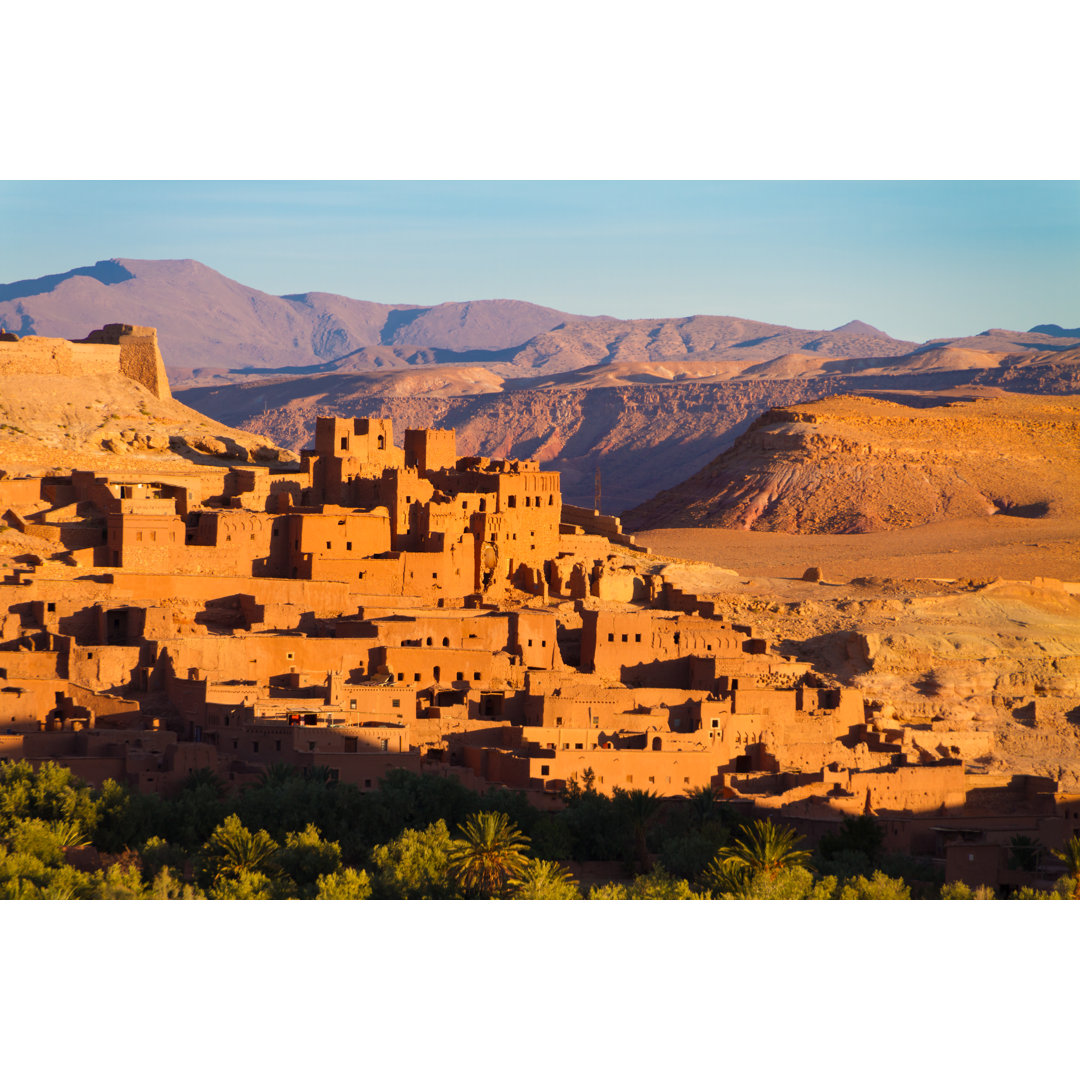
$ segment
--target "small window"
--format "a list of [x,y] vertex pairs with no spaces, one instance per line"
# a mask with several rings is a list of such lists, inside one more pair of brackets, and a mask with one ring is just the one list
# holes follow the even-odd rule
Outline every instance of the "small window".
[[628,639],[628,634],[624,634],[620,636],[623,643],[627,643]]
[[528,647],[532,647],[533,643],[532,639],[528,639]]
[[55,612],[56,608],[55,602],[49,602],[46,606],[47,612]]
[[308,744],[308,750],[310,751],[314,751],[315,749],[315,742],[313,741],[309,741]]
[[346,549],[347,551],[351,551],[353,547],[353,545],[351,541],[347,541],[346,544]]
[[614,634],[609,632],[608,637],[608,641],[610,642],[614,642]]
[[420,673],[414,673],[414,682],[420,682],[421,678],[421,677]]
[[401,704],[401,699],[392,699],[392,708],[399,708]]
[[576,743],[575,745],[575,749],[579,750],[583,749],[583,744],[581,743]]
[[449,638],[445,636],[442,640],[442,646],[445,647],[449,647]]
[[680,643],[680,632],[676,631],[674,634],[674,644],[677,645]]
[[332,545],[331,541],[326,541],[326,547],[327,551],[332,549]]
[[474,672],[473,679],[478,682],[481,678],[481,673],[479,672]]
[[404,673],[398,673],[397,676],[397,681],[400,682],[404,681]]
[[350,702],[350,706],[349,706],[351,710],[357,710],[357,700],[351,698]]
[[550,766],[544,764],[541,768],[541,776],[548,776],[550,773]]
[[252,741],[252,751],[258,754],[259,750],[259,741]]
[[456,681],[464,681],[464,673],[459,670],[456,674]]
[[372,785],[372,780],[370,779],[365,779],[364,782],[364,787],[369,789]]
[[340,449],[345,451],[348,447],[348,438],[343,436],[340,440]]
[[282,748],[281,740],[275,740],[275,750],[280,752]]
[[640,644],[641,640],[641,635],[642,634],[639,633],[635,634],[635,642]]
[[507,501],[508,508],[516,508],[516,496],[512,495],[509,495]]

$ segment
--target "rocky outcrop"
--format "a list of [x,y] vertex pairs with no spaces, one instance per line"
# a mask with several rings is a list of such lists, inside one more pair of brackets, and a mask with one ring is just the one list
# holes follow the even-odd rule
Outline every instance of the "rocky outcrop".
[[1075,512],[1080,506],[1080,399],[999,394],[982,399],[924,408],[859,397],[833,398],[795,408],[775,408],[762,415],[732,447],[691,478],[623,515],[628,529],[702,526],[801,533],[866,533],[999,513],[1028,518]]

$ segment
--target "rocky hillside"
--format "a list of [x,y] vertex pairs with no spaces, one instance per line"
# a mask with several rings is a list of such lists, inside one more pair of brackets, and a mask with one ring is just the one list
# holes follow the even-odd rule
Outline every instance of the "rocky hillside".
[[1000,513],[1033,518],[1080,512],[1080,398],[1019,395],[995,391],[979,399],[931,405],[912,397],[912,404],[862,397],[835,397],[795,408],[771,408],[732,447],[694,475],[623,515],[625,525],[634,530],[699,526],[809,533],[866,533]]
[[201,414],[175,399],[160,399],[141,384],[119,373],[74,375],[10,373],[0,372],[0,471],[9,476],[40,474],[51,468],[107,470],[135,466],[153,471],[182,471],[204,465],[232,466],[246,462],[287,463],[298,459],[259,434],[233,429]]

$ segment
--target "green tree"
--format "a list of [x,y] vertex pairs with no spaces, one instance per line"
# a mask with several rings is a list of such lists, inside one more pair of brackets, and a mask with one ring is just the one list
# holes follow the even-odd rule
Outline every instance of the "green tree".
[[450,857],[454,844],[445,821],[440,820],[422,829],[406,829],[388,844],[375,846],[371,855],[371,862],[374,872],[373,884],[376,896],[381,899],[444,899],[453,897],[456,893],[450,875]]
[[876,869],[869,879],[862,875],[844,882],[838,898],[842,900],[906,900],[911,898],[911,890],[901,878],[892,878]]
[[942,886],[940,893],[942,900],[996,900],[996,892],[991,886],[981,885],[973,889],[962,881],[955,881]]
[[636,876],[627,888],[626,898],[632,900],[683,900],[698,899],[685,879],[674,878],[662,865],[657,865],[648,873]]
[[317,889],[315,899],[320,900],[366,900],[372,897],[372,886],[366,871],[347,867],[332,874],[320,876],[316,882]]
[[173,876],[169,867],[165,865],[153,879],[146,892],[146,898],[152,900],[182,900],[205,899],[205,895],[198,887],[187,883]]
[[588,900],[683,900],[698,899],[686,880],[674,877],[658,864],[649,874],[638,875],[628,884],[613,882],[589,888]]
[[208,892],[209,898],[217,900],[265,900],[285,898],[277,884],[267,874],[243,868],[231,875],[221,875],[215,878]]
[[545,860],[531,859],[518,879],[513,882],[513,898],[520,900],[566,900],[581,899],[581,893],[577,882],[568,871],[557,863]]
[[143,899],[147,892],[142,876],[137,856],[129,853],[95,874],[96,899],[113,900],[134,900]]
[[292,832],[287,835],[285,844],[275,852],[274,863],[295,885],[297,895],[303,899],[313,899],[318,891],[317,880],[335,874],[341,867],[341,847],[336,843],[323,840],[316,825],[309,824],[300,832]]
[[472,815],[459,827],[460,837],[453,841],[449,861],[450,875],[468,896],[484,898],[501,897],[507,893],[510,882],[521,877],[527,863],[528,840],[504,813],[497,812],[482,812]]

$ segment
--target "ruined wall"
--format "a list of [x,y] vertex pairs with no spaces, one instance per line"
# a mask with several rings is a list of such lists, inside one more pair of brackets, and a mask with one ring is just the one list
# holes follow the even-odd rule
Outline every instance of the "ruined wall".
[[120,350],[118,344],[97,344],[75,343],[63,339],[29,336],[14,342],[0,341],[0,374],[37,374],[70,376],[97,375],[116,375],[121,373]]
[[156,328],[112,324],[95,331],[81,341],[69,341],[64,339],[30,336],[14,341],[0,341],[0,374],[23,374],[72,376],[121,374],[138,382],[160,399],[170,399],[171,395],[163,361],[158,347]]
[[162,357],[157,342],[156,328],[135,326],[124,324],[108,324],[100,330],[93,331],[84,341],[88,343],[120,346],[118,360],[120,373],[143,385],[159,399],[166,400],[172,398]]

